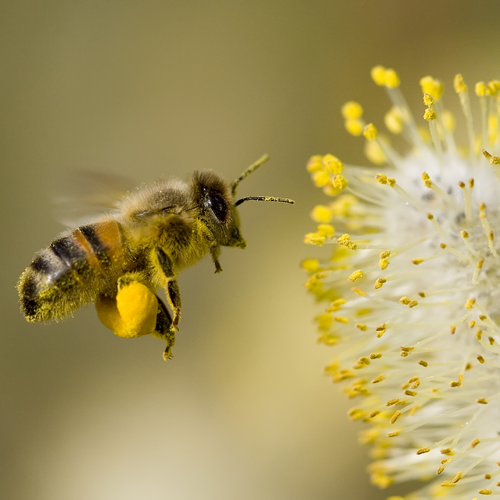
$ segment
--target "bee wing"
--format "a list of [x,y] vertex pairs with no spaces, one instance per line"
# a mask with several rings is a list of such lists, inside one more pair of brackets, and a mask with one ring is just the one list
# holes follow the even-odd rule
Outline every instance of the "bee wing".
[[57,188],[58,193],[53,196],[56,219],[69,228],[80,226],[105,213],[111,213],[117,209],[117,203],[136,187],[132,181],[122,176],[91,171],[77,171],[69,178],[63,181],[67,186]]

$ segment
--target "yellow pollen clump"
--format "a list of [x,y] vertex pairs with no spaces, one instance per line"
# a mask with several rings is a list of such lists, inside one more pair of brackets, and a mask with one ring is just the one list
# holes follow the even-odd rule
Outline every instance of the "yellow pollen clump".
[[484,96],[489,95],[490,91],[486,84],[482,81],[475,83],[475,92],[477,96]]
[[348,133],[356,137],[362,135],[364,127],[364,122],[359,119],[346,119],[344,123],[345,128]]
[[322,170],[323,169],[322,160],[323,157],[320,155],[315,155],[310,158],[306,167],[309,172],[311,173]]
[[304,259],[301,263],[301,267],[305,270],[312,273],[319,271],[321,269],[320,266],[319,262],[317,259],[309,258],[308,259]]
[[307,233],[304,238],[304,243],[313,245],[322,246],[326,240],[326,237],[317,233]]
[[332,225],[328,224],[319,224],[317,228],[317,233],[321,235],[326,237],[330,237],[334,235],[335,231],[334,227]]
[[427,107],[431,107],[434,103],[435,101],[431,94],[425,93],[424,92],[423,98],[423,102]]
[[350,239],[350,235],[349,234],[345,234],[343,235],[337,239],[337,243],[346,247],[350,249],[351,250],[355,250],[357,249],[357,245],[356,243],[351,241]]
[[457,74],[454,78],[454,80],[453,85],[456,93],[463,93],[463,92],[467,91],[467,87],[461,74]]
[[380,65],[373,67],[371,71],[371,76],[376,85],[380,86],[384,86],[386,81],[386,72],[384,67]]
[[366,139],[370,141],[373,140],[377,137],[378,131],[377,133],[377,128],[371,123],[369,124],[368,124],[364,127],[363,134]]
[[335,188],[339,190],[343,190],[347,188],[348,183],[346,179],[341,175],[337,175],[333,178],[332,183]]
[[342,115],[345,119],[357,119],[361,117],[363,113],[363,109],[361,105],[357,102],[353,101],[348,101],[341,107],[341,111]]
[[141,283],[137,282],[132,282],[121,287],[115,299],[103,296],[96,302],[96,311],[101,322],[118,336],[126,338],[131,338],[140,336],[150,334],[155,330],[158,307],[158,302],[154,293]]
[[433,109],[429,108],[426,108],[426,109],[423,116],[426,121],[428,121],[435,120],[437,117],[436,113]]
[[400,84],[400,79],[398,74],[395,70],[391,69],[387,69],[385,72],[385,86],[388,88],[395,88],[399,86]]
[[363,277],[363,273],[361,270],[357,270],[350,275],[348,279],[351,282],[355,282],[362,278]]
[[332,211],[329,207],[322,205],[316,205],[311,213],[311,217],[315,222],[320,223],[326,223],[330,222],[331,219],[333,214],[332,215]]
[[312,178],[314,183],[316,187],[323,187],[330,183],[330,176],[328,172],[324,171],[317,171],[312,174]]
[[428,93],[437,101],[439,100],[443,92],[444,88],[443,84],[440,80],[432,78],[431,76],[425,76],[420,79],[420,83],[423,93]]
[[342,173],[344,167],[342,162],[336,157],[330,154],[326,154],[323,158],[322,162],[324,165],[327,172],[333,175],[337,175]]

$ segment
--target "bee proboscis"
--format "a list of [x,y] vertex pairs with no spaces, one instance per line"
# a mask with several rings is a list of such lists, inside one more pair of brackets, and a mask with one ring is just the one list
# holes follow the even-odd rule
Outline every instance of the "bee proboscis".
[[[294,204],[292,200],[286,198],[257,196],[246,197],[235,201],[236,190],[240,182],[268,159],[267,154],[252,165],[231,184],[212,171],[194,172],[189,183],[174,179],[159,181],[141,188],[125,197],[116,204],[116,209],[87,224],[62,233],[45,249],[37,253],[31,264],[20,277],[18,288],[22,311],[29,322],[41,322],[62,319],[73,314],[76,309],[87,303],[95,303],[101,321],[111,328],[114,319],[103,320],[110,310],[114,315],[126,290],[134,290],[135,295],[125,303],[129,311],[152,309],[154,315],[135,329],[127,327],[134,318],[115,334],[126,337],[138,336],[150,333],[166,341],[165,360],[170,358],[181,315],[181,299],[177,278],[179,271],[195,263],[210,252],[217,273],[222,270],[219,260],[221,246],[245,248],[246,244],[240,232],[240,221],[236,207],[249,200],[280,202]],[[165,290],[171,314],[156,292],[159,287]]]

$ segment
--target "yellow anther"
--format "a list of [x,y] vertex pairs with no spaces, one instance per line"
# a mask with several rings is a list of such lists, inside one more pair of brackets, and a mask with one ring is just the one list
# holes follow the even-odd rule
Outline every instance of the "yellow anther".
[[386,77],[386,71],[384,67],[380,65],[379,65],[372,68],[370,73],[372,78],[376,85],[380,86],[384,86],[385,85]]
[[494,96],[495,95],[500,91],[500,81],[498,80],[493,80],[487,83],[490,94],[490,95]]
[[350,236],[349,234],[345,234],[343,235],[337,239],[337,243],[346,247],[350,249],[351,250],[356,250],[358,245],[350,240]]
[[373,384],[379,383],[381,382],[385,379],[385,375],[383,374],[381,374],[375,378],[370,382]]
[[350,275],[348,279],[351,282],[355,282],[359,280],[363,277],[363,273],[361,270],[357,270]]
[[334,319],[334,321],[339,322],[337,323],[347,324],[349,323],[349,319],[347,317],[339,316],[335,316]]
[[420,297],[425,298],[426,296],[424,292],[418,292],[418,294]]
[[304,243],[313,245],[322,246],[326,240],[325,236],[321,235],[317,233],[307,233],[304,237]]
[[456,93],[461,93],[467,91],[467,87],[461,74],[457,74],[454,78],[454,80],[453,85]]
[[466,308],[464,309],[472,309],[476,301],[476,299],[475,298],[471,298],[469,299],[468,299],[464,307]]
[[332,314],[328,313],[323,313],[317,316],[316,316],[315,320],[318,325],[318,329],[322,331],[325,331],[329,329],[333,323],[333,318]]
[[408,305],[410,303],[410,299],[408,297],[404,296],[399,300],[401,304],[406,305]]
[[342,298],[339,298],[332,302],[332,303],[328,309],[330,311],[338,310],[340,307],[346,303],[346,300]]
[[370,417],[368,418],[373,418],[379,414],[380,414],[380,411],[376,410],[372,412],[368,415]]
[[443,85],[441,81],[433,78],[430,76],[425,76],[420,79],[420,83],[423,93],[427,93],[431,95],[437,102],[441,96],[444,89]]
[[335,175],[341,174],[343,170],[343,163],[336,157],[330,154],[326,154],[323,158],[322,162],[324,166],[326,171],[330,174]]
[[411,397],[415,397],[417,394],[417,392],[409,390],[405,390],[405,395],[407,395]]
[[362,331],[366,331],[367,329],[367,325],[360,323],[356,323],[356,325],[355,325],[358,329]]
[[374,284],[375,289],[378,289],[382,287],[384,283],[386,283],[387,280],[384,278],[378,278],[375,282],[375,286]]
[[312,173],[312,179],[315,185],[315,186],[320,188],[326,186],[330,181],[330,177],[329,173],[323,170],[319,171],[317,171]]
[[387,176],[384,174],[377,174],[375,177],[376,180],[381,184],[386,185],[387,183]]
[[372,123],[365,125],[363,132],[364,137],[368,140],[374,140],[377,136],[377,128]]
[[418,259],[413,259],[412,262],[414,265],[418,265],[422,263],[423,261],[423,259],[421,258],[416,258]]
[[491,155],[489,152],[483,149],[482,152],[486,159],[487,158],[491,164],[500,164],[500,157]]
[[412,308],[418,305],[418,301],[414,300],[412,301],[408,304],[409,309],[410,308]]
[[395,70],[391,69],[387,69],[385,72],[385,86],[388,88],[395,88],[399,86],[400,84],[400,79],[398,74]]
[[349,134],[350,134],[357,137],[363,134],[364,123],[359,119],[346,119],[344,123],[345,128]]
[[363,113],[363,109],[361,105],[357,102],[353,101],[348,101],[341,107],[341,111],[342,115],[345,119],[356,119],[361,117]]
[[477,438],[473,440],[470,445],[472,448],[476,447],[479,443],[480,445],[480,439]]
[[330,237],[334,235],[335,231],[334,227],[332,225],[328,224],[319,224],[317,228],[317,232],[318,234],[326,237]]
[[440,453],[444,455],[452,456],[456,454],[455,453],[452,449],[448,447],[449,448],[444,448],[440,450]]
[[397,107],[392,107],[391,110],[386,113],[384,118],[384,122],[387,128],[394,134],[399,134],[403,131],[404,123],[402,119],[401,114]]
[[462,230],[460,233],[463,239],[467,239],[469,238],[469,234],[466,230]]
[[475,83],[475,92],[477,96],[485,96],[489,94],[489,90],[486,84],[482,81]]
[[450,332],[453,336],[456,332],[456,326],[452,325],[450,325]]
[[432,184],[432,182],[429,176],[426,172],[424,172],[421,174],[421,178],[423,183],[425,187],[430,188],[431,188]]
[[478,354],[477,359],[481,364],[484,364],[485,362],[485,360],[483,356],[479,355]]
[[488,489],[482,489],[478,491],[479,494],[486,495],[491,495],[493,493],[492,490]]
[[391,263],[386,259],[380,259],[379,262],[379,266],[381,270],[385,270],[388,266]]
[[323,166],[322,163],[322,159],[323,157],[319,155],[313,155],[309,160],[306,167],[309,172],[314,172],[322,170]]
[[388,177],[387,180],[387,184],[391,187],[392,187],[396,184],[396,180],[393,178]]
[[365,292],[360,289],[356,287],[352,287],[352,291],[358,295],[364,297],[366,297],[366,292]]
[[423,118],[427,121],[435,120],[437,117],[436,112],[432,109],[427,107],[424,113]]
[[380,359],[382,357],[382,353],[371,353],[370,355],[370,359]]
[[301,263],[301,267],[305,270],[312,273],[317,272],[321,269],[319,262],[317,259],[309,258],[308,259],[304,259]]
[[430,448],[426,447],[422,448],[419,448],[421,449],[417,450],[416,454],[418,455],[430,452]]
[[484,398],[480,398],[475,401],[479,404],[484,404],[484,405],[488,404],[488,401]]
[[329,207],[322,205],[316,205],[311,213],[311,217],[315,222],[320,223],[326,223],[330,222],[331,219],[333,214],[332,215],[332,211]]
[[337,175],[333,178],[332,183],[335,188],[339,190],[343,190],[347,188],[348,183],[346,179],[341,175]]
[[434,103],[435,102],[433,96],[428,93],[424,93],[423,98],[423,102],[427,107],[431,107]]
[[423,360],[419,360],[418,364],[424,367],[428,367],[428,362],[427,362]]
[[395,423],[400,416],[401,415],[401,411],[399,410],[397,410],[392,416],[390,419],[390,423],[393,424]]

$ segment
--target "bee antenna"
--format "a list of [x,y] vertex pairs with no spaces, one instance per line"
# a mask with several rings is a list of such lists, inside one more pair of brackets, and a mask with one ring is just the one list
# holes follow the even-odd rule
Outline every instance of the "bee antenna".
[[231,187],[231,192],[233,196],[236,194],[237,187],[242,180],[243,180],[254,171],[269,159],[269,155],[265,154],[260,158],[246,170],[234,181]]
[[236,201],[235,206],[237,206],[241,204],[246,201],[262,201],[275,202],[282,203],[295,204],[294,200],[292,200],[288,198],[274,197],[270,196],[249,196]]

